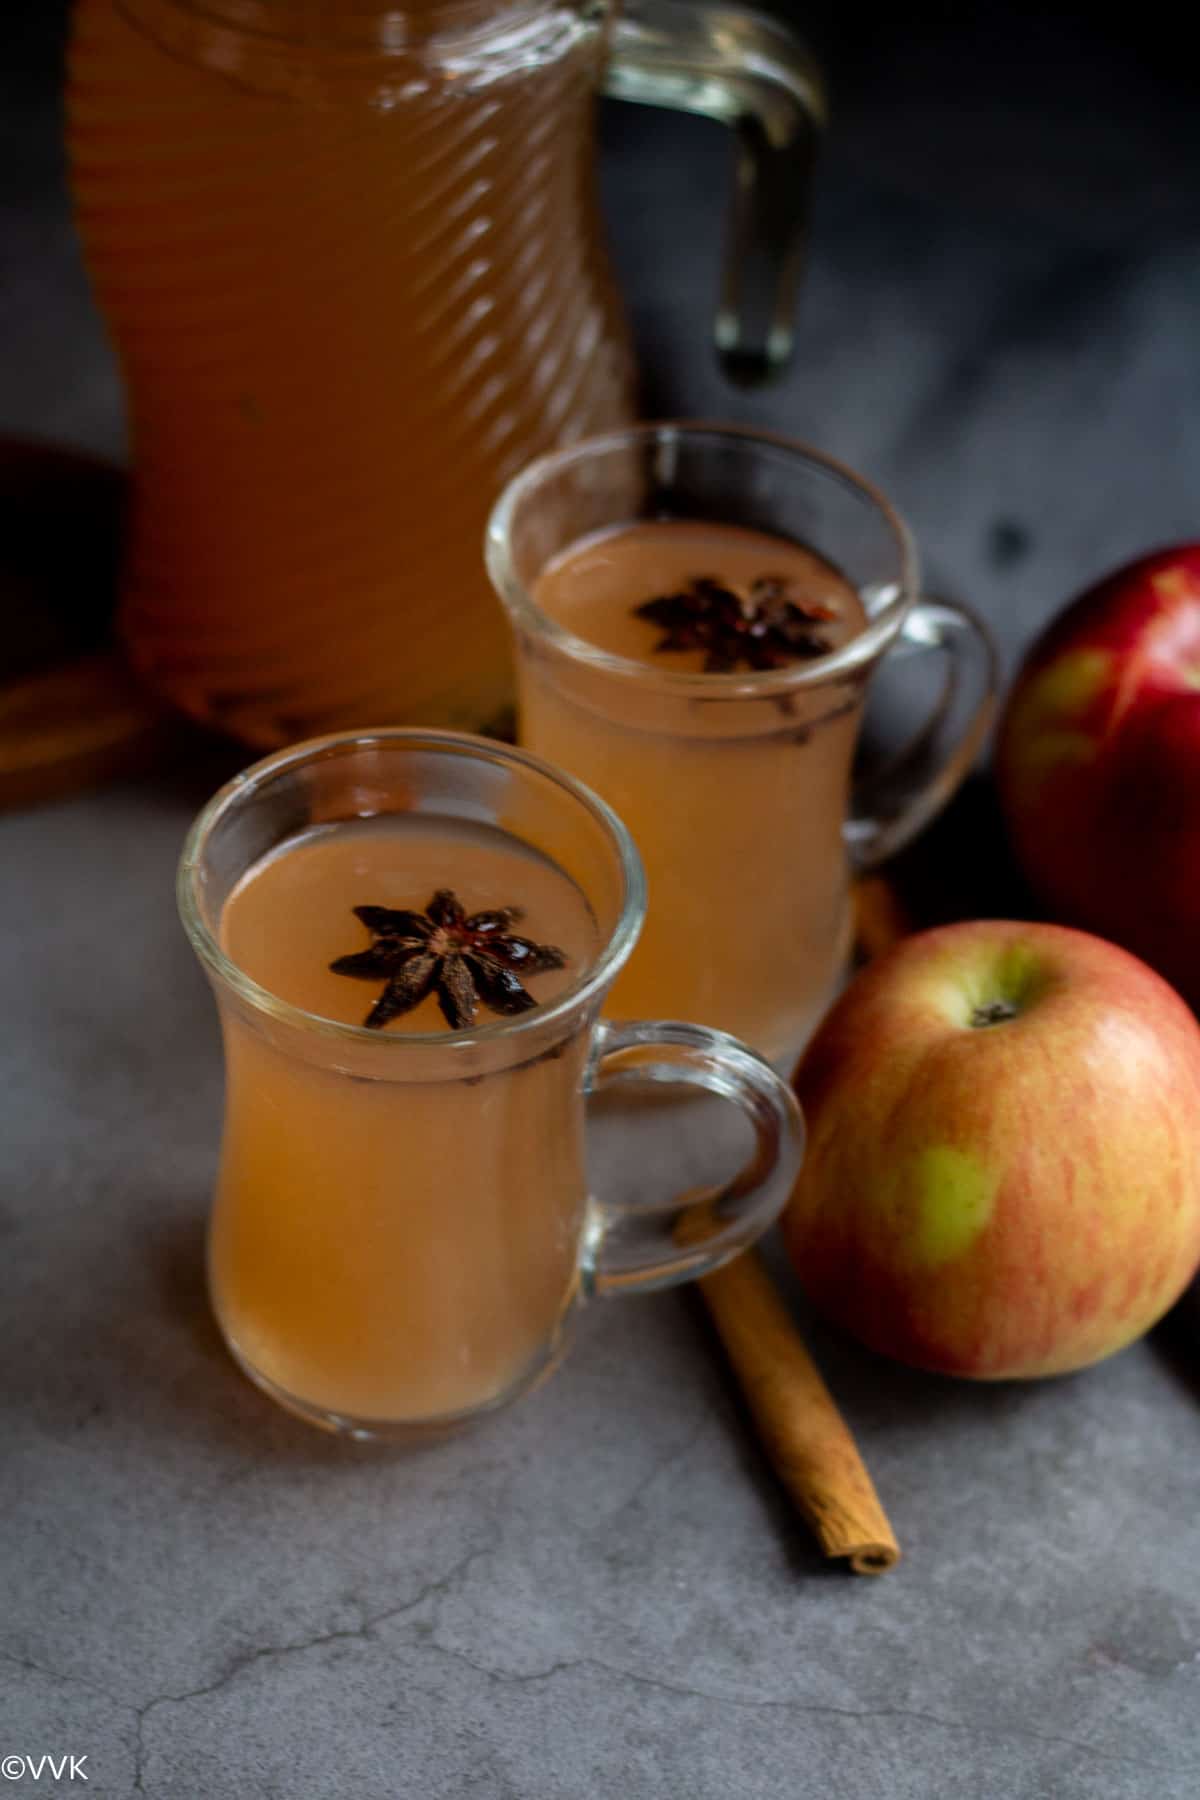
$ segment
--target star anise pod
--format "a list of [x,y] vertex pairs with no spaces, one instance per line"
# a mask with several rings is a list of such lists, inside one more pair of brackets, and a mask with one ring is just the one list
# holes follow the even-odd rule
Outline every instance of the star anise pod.
[[364,904],[353,909],[374,939],[369,949],[337,958],[329,965],[332,973],[387,983],[365,1019],[366,1026],[377,1029],[414,1008],[433,991],[445,1018],[454,1030],[474,1024],[479,1003],[502,1016],[516,1015],[537,1005],[518,977],[564,967],[567,959],[562,951],[515,934],[509,929],[523,916],[518,908],[492,909],[469,915],[451,889],[439,889],[423,913]]
[[766,670],[826,654],[832,647],[826,635],[814,628],[837,617],[837,607],[805,597],[797,597],[791,583],[779,575],[758,576],[743,594],[709,576],[694,577],[681,592],[648,600],[634,608],[635,614],[663,628],[664,634],[655,647],[656,651],[704,650],[706,672],[729,672],[743,664],[751,670]]

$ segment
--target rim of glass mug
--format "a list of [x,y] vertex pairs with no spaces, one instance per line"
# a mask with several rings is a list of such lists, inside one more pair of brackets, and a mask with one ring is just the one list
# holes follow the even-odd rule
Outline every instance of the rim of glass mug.
[[[614,980],[636,943],[645,916],[646,886],[641,859],[631,836],[617,814],[590,789],[549,762],[525,750],[465,733],[400,727],[387,727],[362,731],[333,733],[302,741],[260,759],[225,783],[199,812],[188,833],[178,866],[176,892],[179,911],[188,939],[202,963],[248,1003],[283,1024],[338,1040],[398,1047],[460,1050],[541,1029],[583,1007]],[[325,757],[390,744],[403,744],[523,769],[548,781],[587,812],[611,842],[620,872],[621,894],[616,921],[597,954],[577,980],[551,1000],[524,1013],[462,1031],[388,1033],[330,1019],[292,1004],[253,979],[224,951],[206,920],[203,902],[203,851],[214,829],[247,796],[290,769]]]
[[[608,673],[679,693],[716,693],[733,700],[821,686],[873,661],[895,637],[920,591],[919,559],[912,532],[896,507],[878,487],[839,461],[798,440],[760,428],[715,422],[678,420],[645,423],[590,437],[532,460],[508,483],[493,507],[485,532],[485,555],[489,576],[514,623],[545,637],[563,653]],[[823,656],[775,670],[716,672],[670,670],[608,651],[573,633],[539,607],[513,565],[512,530],[517,512],[549,475],[622,449],[656,444],[668,453],[683,440],[707,439],[761,448],[810,467],[871,505],[883,519],[895,545],[898,571],[894,594],[871,616],[865,628],[840,647]]]

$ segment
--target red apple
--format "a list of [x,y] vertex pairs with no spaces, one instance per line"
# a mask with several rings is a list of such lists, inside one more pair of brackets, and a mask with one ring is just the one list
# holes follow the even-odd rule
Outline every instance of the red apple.
[[930,1370],[983,1378],[1049,1375],[1085,1366],[1121,1348],[1153,1325],[1183,1291],[1200,1261],[1200,1026],[1172,988],[1130,954],[1093,936],[1053,925],[983,921],[947,926],[904,941],[858,976],[828,1016],[799,1066],[795,1084],[810,1124],[808,1156],[783,1221],[786,1242],[805,1289],[822,1312],[876,1350]]
[[996,763],[1001,797],[1017,856],[1030,882],[1055,916],[1112,938],[1148,961],[1195,1004],[1200,1003],[1200,545],[1187,545],[1134,562],[1076,600],[1033,647],[1014,685],[1000,728]]

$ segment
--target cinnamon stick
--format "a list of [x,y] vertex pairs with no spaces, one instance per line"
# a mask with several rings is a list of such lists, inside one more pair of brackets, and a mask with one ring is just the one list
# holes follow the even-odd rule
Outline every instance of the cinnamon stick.
[[854,893],[856,947],[861,961],[868,961],[883,954],[915,929],[913,923],[891,884],[881,876],[866,876],[856,883]]
[[826,1557],[845,1560],[855,1574],[878,1576],[896,1565],[901,1550],[853,1437],[756,1251],[748,1250],[699,1281],[700,1288],[755,1421],[762,1444],[783,1485],[812,1528]]
[[[900,1561],[900,1547],[853,1436],[756,1251],[750,1249],[703,1278],[698,1284],[753,1417],[764,1449],[782,1483],[829,1558],[844,1560],[853,1573],[878,1577]],[[855,890],[857,947],[863,961],[882,954],[914,928],[889,882],[878,876],[861,879]],[[711,1230],[710,1218],[702,1207],[685,1214],[676,1234],[683,1242],[697,1242]]]

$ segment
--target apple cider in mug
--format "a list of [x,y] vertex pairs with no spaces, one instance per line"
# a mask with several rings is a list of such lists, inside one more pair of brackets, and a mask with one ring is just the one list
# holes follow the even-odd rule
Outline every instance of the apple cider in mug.
[[[863,691],[859,681],[737,702],[736,695],[649,693],[579,656],[543,658],[532,652],[521,659],[521,741],[593,786],[624,819],[641,851],[647,871],[649,908],[644,934],[614,990],[610,1009],[619,1014],[668,1013],[721,1027],[777,1058],[800,1044],[826,1005],[849,948],[849,874],[843,831]],[[794,542],[749,529],[716,523],[650,520],[600,532],[568,547],[547,564],[532,589],[534,604],[554,623],[596,650],[667,673],[730,675],[785,669],[829,654],[852,639],[867,621],[858,593],[829,563]]]
[[[348,1071],[275,1042],[256,1013],[226,1008],[227,1128],[210,1238],[211,1284],[219,1323],[241,1359],[282,1397],[297,1396],[329,1415],[370,1419],[445,1417],[490,1404],[526,1377],[572,1301],[585,1190],[582,1115],[563,1109],[563,1093],[581,1085],[589,1036],[582,1028],[546,1054],[475,1077],[399,1082]],[[554,999],[588,970],[600,941],[584,894],[557,865],[493,825],[414,813],[317,825],[285,842],[246,872],[221,909],[220,943],[228,958],[270,993],[325,1020],[376,1027],[386,1037],[489,1024]]]
[[[600,1020],[602,1002],[636,941],[646,909],[643,870],[629,834],[610,809],[560,771],[514,748],[459,734],[396,728],[317,739],[271,756],[222,787],[196,819],[181,855],[177,889],[182,922],[217,998],[226,1054],[226,1118],[210,1234],[210,1288],[220,1328],[240,1367],[274,1399],[314,1424],[362,1438],[404,1439],[465,1424],[526,1392],[560,1361],[575,1311],[589,1296],[657,1289],[702,1276],[753,1241],[776,1219],[799,1169],[804,1132],[793,1092],[745,1046],[686,1022]],[[658,1085],[664,1065],[741,1110],[755,1140],[751,1162],[717,1193],[703,1241],[680,1242],[673,1214],[695,1200],[691,1188],[648,1218],[643,1195],[626,1201],[589,1191],[584,1144],[589,1100],[611,1082]]]
[[[802,1048],[841,978],[851,941],[850,875],[896,852],[938,811],[970,766],[987,727],[996,666],[988,635],[957,601],[921,599],[916,551],[903,520],[882,494],[845,467],[793,441],[735,426],[667,421],[609,434],[539,458],[496,500],[485,541],[489,574],[512,623],[518,666],[522,741],[593,788],[624,819],[643,855],[648,885],[647,927],[611,994],[611,1010],[693,1019],[741,1037],[780,1066]],[[898,747],[851,773],[868,682],[893,650],[936,658],[943,675],[929,716],[904,720]]]

